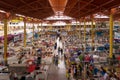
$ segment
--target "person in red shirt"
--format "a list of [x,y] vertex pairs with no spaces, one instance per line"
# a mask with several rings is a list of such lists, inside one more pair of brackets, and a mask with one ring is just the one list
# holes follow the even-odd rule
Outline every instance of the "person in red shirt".
[[120,56],[118,56],[117,59],[119,63],[118,63],[120,67]]
[[118,55],[117,60],[120,61],[120,56],[119,57]]
[[28,67],[28,72],[30,72],[30,73],[34,71],[36,67],[36,65],[34,64],[30,64]]
[[88,64],[90,61],[90,57],[87,53],[85,56],[84,62],[85,60],[85,64]]

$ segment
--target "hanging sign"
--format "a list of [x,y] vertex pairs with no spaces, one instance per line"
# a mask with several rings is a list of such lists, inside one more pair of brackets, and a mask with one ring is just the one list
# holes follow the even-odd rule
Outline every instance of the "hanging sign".
[[120,42],[120,33],[115,32],[114,34],[114,38],[115,42]]
[[15,35],[14,38],[14,42],[21,40],[20,39],[20,35]]
[[62,32],[61,35],[63,36],[67,36],[67,32]]

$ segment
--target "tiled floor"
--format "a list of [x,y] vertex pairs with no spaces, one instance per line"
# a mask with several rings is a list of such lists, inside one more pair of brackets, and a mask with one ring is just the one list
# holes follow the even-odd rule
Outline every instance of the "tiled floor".
[[48,80],[67,80],[65,74],[66,72],[64,62],[65,61],[61,60],[60,59],[58,67],[57,67],[54,65],[53,64],[51,65],[48,77]]

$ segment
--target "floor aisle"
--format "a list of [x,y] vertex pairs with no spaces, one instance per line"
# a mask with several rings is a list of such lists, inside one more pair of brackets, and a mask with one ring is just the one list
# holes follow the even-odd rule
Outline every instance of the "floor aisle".
[[[50,68],[49,75],[48,76],[48,80],[67,80],[65,74],[66,72],[64,62],[63,60],[60,60],[60,62],[57,68],[56,66],[52,64]],[[59,67],[59,68],[58,69],[58,67]]]

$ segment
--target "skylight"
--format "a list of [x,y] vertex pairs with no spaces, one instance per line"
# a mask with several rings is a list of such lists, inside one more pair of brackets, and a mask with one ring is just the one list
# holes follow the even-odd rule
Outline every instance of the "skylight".
[[110,18],[108,16],[96,14],[95,17],[96,18]]
[[46,18],[46,20],[71,20],[73,18],[66,16],[62,15],[64,16],[55,16],[57,15]]
[[56,12],[54,16],[51,16],[45,19],[46,20],[71,20],[74,19],[70,17],[63,14],[63,12]]
[[0,11],[2,13],[7,13],[5,11],[1,10]]
[[16,16],[25,17],[25,16],[20,14],[16,14]]
[[52,24],[54,26],[65,26],[67,24],[63,21],[58,21]]

